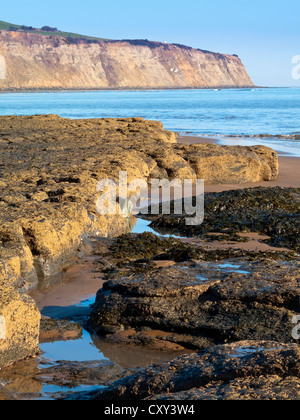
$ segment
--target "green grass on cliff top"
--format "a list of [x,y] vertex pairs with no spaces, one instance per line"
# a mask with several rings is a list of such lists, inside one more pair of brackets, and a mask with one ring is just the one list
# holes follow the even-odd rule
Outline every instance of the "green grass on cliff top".
[[91,37],[74,33],[60,31],[52,32],[48,32],[32,30],[21,30],[21,25],[12,24],[7,22],[3,21],[0,20],[0,30],[5,30],[7,31],[11,29],[9,28],[13,28],[16,30],[20,30],[21,32],[28,33],[35,33],[48,36],[56,36],[68,38],[81,39],[89,40],[94,41],[105,41],[109,39],[95,37]]

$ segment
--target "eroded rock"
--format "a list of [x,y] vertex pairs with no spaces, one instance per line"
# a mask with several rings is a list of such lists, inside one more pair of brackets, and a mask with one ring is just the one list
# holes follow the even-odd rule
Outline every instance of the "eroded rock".
[[[173,238],[160,238],[149,232],[138,235],[124,235],[116,239],[100,241],[98,246],[102,253],[97,263],[106,273],[107,282],[99,292],[91,316],[89,326],[101,335],[113,334],[112,339],[121,339],[130,343],[138,343],[148,346],[162,339],[161,335],[154,332],[147,334],[144,329],[164,331],[163,340],[167,343],[171,343],[193,349],[203,349],[215,344],[247,339],[264,340],[292,341],[293,317],[300,313],[299,298],[299,258],[296,253],[287,251],[248,251],[236,249],[207,250],[200,246],[189,244]],[[157,268],[156,262],[165,261],[173,262]]]
[[211,232],[216,232],[228,234],[234,234],[242,232],[259,232],[270,236],[269,244],[279,247],[284,247],[298,251],[300,250],[299,236],[300,226],[300,188],[284,188],[277,187],[273,188],[254,188],[223,192],[219,193],[209,193],[205,194],[205,215],[204,222],[198,226],[186,226],[185,216],[169,215],[152,216],[153,222],[151,226],[159,232],[164,233],[169,232],[189,237],[206,235]]
[[[270,148],[229,147],[206,144],[194,146],[176,144],[176,134],[164,130],[161,122],[147,121],[140,118],[73,120],[64,119],[54,115],[47,116],[1,117],[0,122],[5,136],[1,138],[0,176],[1,180],[0,195],[1,224],[0,237],[5,238],[0,248],[0,262],[9,272],[14,271],[15,283],[23,283],[27,288],[35,286],[39,280],[59,271],[62,262],[70,257],[84,235],[117,235],[125,232],[128,228],[122,215],[100,216],[96,208],[96,202],[99,197],[96,188],[98,181],[108,178],[118,181],[119,171],[127,171],[129,181],[137,178],[149,181],[154,177],[188,179],[205,178],[206,182],[237,183],[274,179],[278,174],[278,159],[276,153]],[[17,252],[21,255],[16,262]]]
[[6,282],[0,279],[0,369],[17,361],[31,356],[35,356],[39,351],[39,332],[40,314],[34,301],[26,295],[22,295]]
[[[158,174],[171,178],[192,179],[204,175],[207,182],[228,182],[229,173],[234,173],[229,182],[239,182],[273,179],[278,175],[277,155],[273,150],[266,148],[231,148],[213,145],[193,146],[181,146],[176,144],[176,134],[164,130],[161,123],[136,118],[118,119],[68,120],[54,115],[46,116],[0,117],[1,134],[0,179],[0,273],[5,293],[0,295],[0,303],[3,307],[8,328],[13,327],[6,342],[2,342],[2,365],[33,354],[37,351],[38,323],[39,314],[30,300],[13,292],[7,285],[24,290],[47,284],[48,277],[59,272],[64,261],[70,258],[78,248],[84,236],[115,236],[128,230],[127,222],[122,215],[98,215],[96,203],[99,195],[95,189],[99,180],[108,178],[117,180],[120,171],[127,170],[129,181],[138,177],[148,181]],[[15,319],[22,313],[22,322],[12,321],[13,302],[19,303]],[[216,160],[224,163],[217,167]],[[222,180],[221,172],[227,175]]]
[[266,377],[262,376],[258,378],[240,378],[227,382],[212,383],[204,387],[191,389],[192,390],[178,392],[171,394],[162,394],[147,398],[149,400],[157,400],[161,401],[168,400],[182,401],[189,400],[210,400],[208,401],[220,400],[224,401],[229,400],[241,401],[242,400],[250,401],[273,400],[290,400],[295,401],[300,399],[300,379],[297,377],[293,377],[289,376],[285,378],[275,375],[271,375]]
[[147,327],[156,330],[161,330],[169,333],[168,341],[180,343],[192,348],[206,348],[211,345],[248,339],[259,340],[271,340],[292,343],[293,318],[300,313],[300,268],[298,259],[290,262],[271,260],[244,261],[244,257],[231,260],[187,262],[167,268],[144,267],[133,274],[122,274],[122,269],[110,273],[111,280],[104,284],[103,289],[99,291],[90,319],[90,326],[99,334],[110,334],[122,329]]
[[119,380],[93,398],[99,400],[138,400],[150,398],[155,399],[210,399],[286,399],[300,399],[299,379],[300,375],[300,347],[293,344],[281,344],[274,342],[244,341],[238,343],[213,347],[197,354],[187,355],[171,361],[150,367],[124,379]]

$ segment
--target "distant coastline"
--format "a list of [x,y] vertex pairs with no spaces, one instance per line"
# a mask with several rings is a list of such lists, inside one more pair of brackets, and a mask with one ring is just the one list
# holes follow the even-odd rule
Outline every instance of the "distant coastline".
[[103,92],[107,91],[109,92],[114,91],[118,92],[135,91],[139,92],[172,90],[213,90],[217,89],[224,90],[263,89],[267,89],[271,87],[256,86],[248,85],[250,86],[232,87],[225,86],[199,87],[158,87],[140,88],[136,87],[108,88],[76,88],[78,89],[70,88],[47,88],[9,89],[2,89],[0,86],[0,93],[31,93],[64,92],[70,92],[68,93],[77,92]]

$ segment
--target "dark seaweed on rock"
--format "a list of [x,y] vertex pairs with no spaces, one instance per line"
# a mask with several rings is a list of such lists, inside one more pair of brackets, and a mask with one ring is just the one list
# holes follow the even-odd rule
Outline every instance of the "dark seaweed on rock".
[[[179,263],[192,260],[215,261],[220,261],[235,258],[252,261],[268,259],[275,260],[292,260],[298,256],[292,251],[288,252],[280,251],[251,251],[231,248],[215,250],[207,250],[200,246],[195,246],[174,238],[161,238],[149,232],[135,235],[126,234],[121,236],[112,242],[109,248],[111,253],[110,258],[112,258],[119,268],[123,267],[129,264],[132,269],[139,263],[150,263],[154,261],[169,260]],[[116,276],[116,272],[114,269],[111,275]]]
[[152,366],[124,379],[118,380],[100,393],[92,395],[92,399],[99,400],[131,400],[152,399],[156,400],[173,399],[179,399],[204,400],[215,400],[219,399],[228,400],[245,400],[249,399],[262,400],[281,400],[300,399],[299,390],[299,346],[290,344],[280,344],[272,342],[244,341],[231,345],[216,346],[196,354],[184,356],[161,364]]
[[[286,247],[298,251],[300,250],[300,189],[274,187],[276,188],[259,188],[230,191],[218,193],[209,193],[205,195],[205,218],[203,224],[193,227],[187,226],[185,220],[185,216],[169,215],[171,216],[162,215],[155,218],[151,226],[161,232],[172,231],[172,233],[184,235],[189,237],[205,235],[210,232],[218,232],[227,234],[247,231],[264,233],[271,237],[270,244],[279,247]],[[194,205],[197,204],[194,197]]]
[[[261,252],[238,249],[222,249],[210,250],[172,238],[165,239],[156,237],[152,232],[136,235],[125,235],[109,243],[110,252],[104,258],[110,257],[115,267],[106,274],[107,281],[98,293],[89,321],[89,327],[98,334],[107,335],[124,329],[149,328],[170,333],[168,340],[192,349],[206,348],[211,345],[248,339],[257,340],[271,340],[283,342],[291,342],[292,318],[300,313],[299,298],[299,257],[294,251],[267,251]],[[170,267],[158,268],[154,263],[161,260],[179,263]]]
[[128,234],[120,236],[110,247],[110,250],[113,254],[113,259],[119,259],[123,261],[143,259],[147,259],[151,258],[157,254],[161,252],[165,252],[169,250],[173,245],[180,242],[173,239],[174,238],[167,239],[163,239],[151,233],[143,233],[135,236]]

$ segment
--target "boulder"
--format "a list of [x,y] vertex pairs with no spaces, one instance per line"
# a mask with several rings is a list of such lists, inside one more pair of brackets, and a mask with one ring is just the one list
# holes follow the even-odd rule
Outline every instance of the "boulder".
[[200,144],[196,145],[179,145],[175,147],[176,152],[187,160],[194,171],[198,179],[204,179],[207,184],[240,184],[250,182],[270,181],[274,180],[278,177],[279,171],[278,157],[275,151],[267,147],[263,146],[248,147],[240,146],[221,146],[214,144]]

